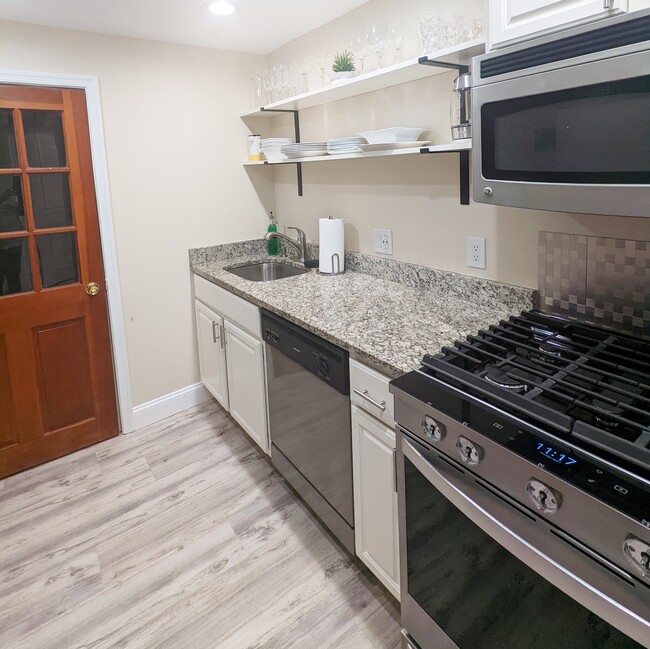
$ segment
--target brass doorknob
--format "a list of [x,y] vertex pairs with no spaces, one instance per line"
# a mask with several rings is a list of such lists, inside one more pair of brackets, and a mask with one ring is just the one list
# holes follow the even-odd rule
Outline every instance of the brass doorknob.
[[100,291],[100,287],[98,283],[94,282],[91,282],[86,285],[85,289],[86,293],[90,296],[96,296]]

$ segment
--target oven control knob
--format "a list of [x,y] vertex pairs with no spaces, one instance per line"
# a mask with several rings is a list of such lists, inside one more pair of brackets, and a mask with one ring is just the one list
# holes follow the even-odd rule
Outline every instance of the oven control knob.
[[641,540],[633,536],[628,536],[623,544],[623,551],[627,559],[635,568],[639,574],[647,580],[650,579],[650,543]]
[[538,510],[547,514],[553,514],[559,509],[561,500],[559,494],[543,483],[534,479],[532,479],[527,482],[526,490],[530,499]]
[[484,195],[484,196],[488,197],[488,198],[493,196],[493,191],[491,187],[485,187],[483,191]]
[[423,429],[427,438],[432,441],[435,442],[441,441],[445,434],[444,426],[428,415],[424,417],[422,424]]
[[482,448],[462,435],[456,440],[456,447],[462,461],[466,464],[472,466],[477,465],[481,460],[483,455]]

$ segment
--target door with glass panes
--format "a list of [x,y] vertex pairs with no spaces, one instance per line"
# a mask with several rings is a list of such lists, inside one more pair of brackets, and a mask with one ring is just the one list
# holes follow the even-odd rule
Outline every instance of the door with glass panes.
[[104,278],[84,91],[54,88],[0,85],[0,478],[118,435],[116,402]]

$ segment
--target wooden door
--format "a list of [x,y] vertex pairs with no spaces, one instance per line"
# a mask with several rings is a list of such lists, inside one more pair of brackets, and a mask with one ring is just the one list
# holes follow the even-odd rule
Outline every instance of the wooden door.
[[84,91],[49,88],[0,85],[0,478],[50,460],[116,435],[118,431],[115,391],[102,260]]

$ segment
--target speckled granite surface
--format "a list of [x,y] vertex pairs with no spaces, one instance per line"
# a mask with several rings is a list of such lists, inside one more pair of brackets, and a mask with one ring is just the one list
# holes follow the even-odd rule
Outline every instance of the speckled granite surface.
[[[509,286],[470,277],[354,253],[346,253],[346,273],[338,276],[321,276],[314,270],[298,276],[267,282],[253,282],[229,273],[226,269],[266,258],[263,240],[190,250],[190,261],[192,272],[321,336],[327,340],[348,350],[352,357],[392,377],[417,368],[424,353],[436,353],[442,347],[522,310],[533,308],[533,289]],[[310,257],[317,256],[317,247],[310,245]]]

